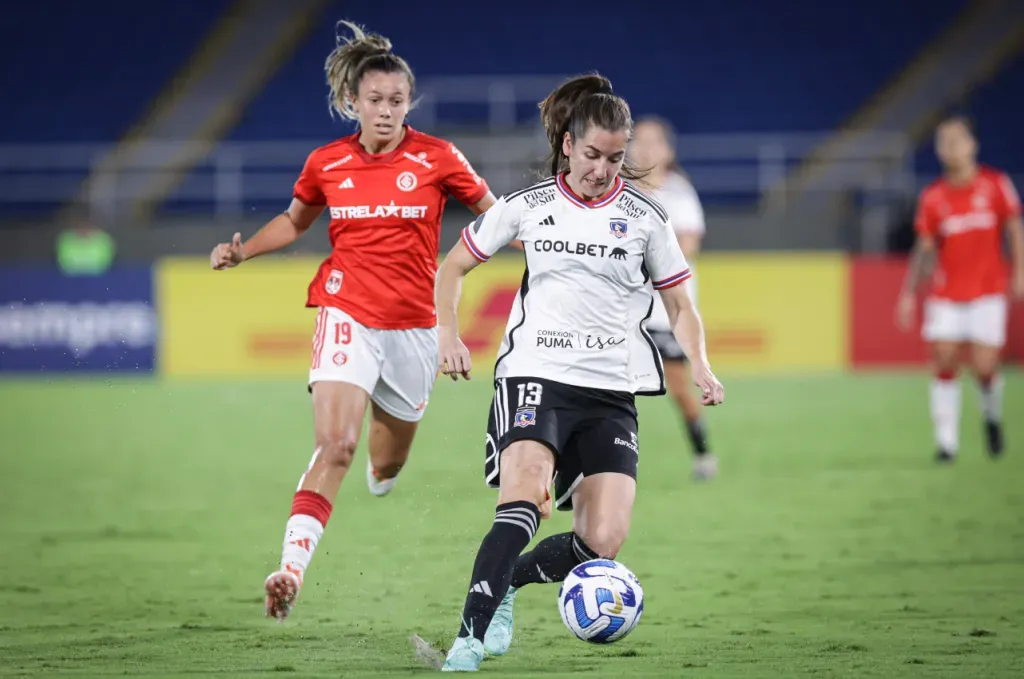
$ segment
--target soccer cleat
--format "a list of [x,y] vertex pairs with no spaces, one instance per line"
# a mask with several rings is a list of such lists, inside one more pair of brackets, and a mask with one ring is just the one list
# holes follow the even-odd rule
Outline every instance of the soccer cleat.
[[511,645],[513,633],[513,608],[515,596],[518,590],[510,586],[495,613],[484,637],[484,649],[487,654],[493,656],[500,656],[505,654]]
[[718,461],[716,456],[710,453],[706,453],[693,458],[693,477],[697,480],[708,480],[714,478],[718,473]]
[[484,645],[473,636],[456,638],[452,647],[449,651],[441,670],[450,672],[459,671],[477,671],[484,658]]
[[943,464],[953,463],[956,459],[956,453],[948,451],[944,449],[939,449],[934,460],[938,463]]
[[985,423],[985,428],[988,450],[991,457],[995,458],[999,457],[1003,453],[1005,445],[1001,422],[994,420],[987,420]]
[[387,479],[378,479],[371,462],[368,461],[367,466],[366,476],[368,488],[371,494],[378,497],[386,495],[392,491],[397,482],[397,476]]
[[301,573],[287,566],[283,569],[275,572],[268,576],[265,582],[266,597],[265,610],[266,616],[282,621],[288,616],[301,588],[302,580]]

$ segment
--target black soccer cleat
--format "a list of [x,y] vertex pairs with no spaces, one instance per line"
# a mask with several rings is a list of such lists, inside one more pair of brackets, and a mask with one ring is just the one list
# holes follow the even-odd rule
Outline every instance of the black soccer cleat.
[[954,462],[956,459],[956,454],[946,450],[940,448],[937,453],[935,459],[936,462],[942,464],[946,464]]
[[987,420],[985,423],[985,428],[988,450],[991,457],[996,458],[1000,457],[1004,450],[1005,443],[1004,440],[1002,426],[1001,422],[993,420]]

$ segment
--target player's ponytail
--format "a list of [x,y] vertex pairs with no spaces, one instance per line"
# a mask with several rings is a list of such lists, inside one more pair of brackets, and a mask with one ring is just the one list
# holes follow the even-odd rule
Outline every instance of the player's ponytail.
[[415,89],[415,78],[407,62],[402,58],[392,53],[392,45],[389,39],[379,34],[365,32],[364,28],[346,20],[342,20],[337,23],[338,28],[345,27],[351,32],[352,38],[346,38],[339,32],[336,38],[337,46],[327,57],[324,68],[327,82],[330,88],[329,103],[332,112],[351,120],[359,119],[354,104],[360,81],[366,73],[372,71],[404,73],[408,77],[411,91]]
[[[631,134],[633,123],[628,103],[621,97],[613,93],[611,82],[605,77],[595,73],[577,76],[565,82],[548,95],[539,105],[542,121],[551,150],[545,159],[546,174],[554,175],[568,169],[568,159],[562,150],[564,136],[567,131],[573,141],[585,135],[591,124],[610,131],[625,130]],[[636,179],[644,175],[625,162],[620,173],[628,179]]]

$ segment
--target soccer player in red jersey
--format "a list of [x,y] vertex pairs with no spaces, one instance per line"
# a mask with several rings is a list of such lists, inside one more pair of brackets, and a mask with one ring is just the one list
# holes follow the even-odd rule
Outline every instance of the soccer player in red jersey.
[[405,462],[437,374],[438,343],[433,295],[442,215],[449,192],[479,215],[496,202],[492,193],[454,144],[411,129],[404,121],[412,101],[415,79],[406,61],[392,53],[389,39],[341,21],[352,33],[351,39],[341,39],[324,64],[334,110],[343,117],[359,121],[359,132],[312,151],[295,183],[291,206],[243,244],[240,234],[213,249],[210,265],[217,270],[232,267],[254,257],[284,248],[300,237],[326,209],[330,216],[329,235],[333,251],[318,270],[308,289],[307,306],[317,308],[309,381],[314,413],[315,451],[295,494],[286,528],[280,568],[266,579],[266,615],[282,620],[289,614],[359,440],[366,411],[370,409],[368,487],[375,496],[390,492]]
[[[1001,454],[1004,447],[1001,406],[1003,381],[999,373],[1000,353],[1005,342],[1007,322],[1007,292],[1017,299],[1024,299],[1024,234],[1019,197],[1006,174],[977,163],[978,146],[971,122],[963,116],[950,116],[939,124],[936,133],[936,152],[944,168],[944,176],[925,188],[920,197],[915,224],[917,238],[906,279],[897,304],[897,323],[907,332],[914,323],[917,290],[937,259],[930,298],[926,302],[922,334],[931,347],[934,371],[930,401],[939,462],[956,460],[961,400],[957,371],[961,346],[970,346],[970,363],[979,386],[988,450],[994,458]],[[1003,254],[1004,233],[1009,241],[1012,267],[1009,271]]]

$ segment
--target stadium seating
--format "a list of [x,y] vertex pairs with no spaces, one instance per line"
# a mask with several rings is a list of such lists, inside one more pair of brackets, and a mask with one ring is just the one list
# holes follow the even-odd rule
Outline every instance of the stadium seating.
[[[454,0],[445,7],[451,18],[445,36],[424,34],[423,26],[436,22],[436,10],[427,2],[405,8],[400,19],[388,5],[366,2],[333,4],[327,18],[351,17],[391,37],[397,51],[408,59],[421,79],[458,73],[497,74],[565,74],[597,69],[609,76],[638,113],[657,112],[668,116],[687,132],[715,132],[801,130],[824,131],[841,123],[950,22],[965,3],[961,0],[935,0],[923,14],[906,3],[866,0],[855,4],[793,0],[780,12],[778,3],[741,2],[737,3],[690,2],[665,5],[665,14],[654,19],[648,12],[623,12],[621,4],[604,1],[589,4],[586,12],[567,13],[561,17],[544,17],[546,3],[534,0],[516,3],[514,12],[503,13],[500,22],[480,23],[479,5],[465,0]],[[322,61],[333,44],[333,26],[326,19],[263,91],[231,135],[233,139],[331,137],[347,129],[331,122],[326,109]],[[592,42],[593,48],[561,51],[542,46],[560,44],[568,32]],[[453,123],[483,122],[479,108],[463,107],[447,111]]]
[[1,79],[5,93],[21,92],[16,105],[5,105],[0,113],[0,143],[27,142],[108,142],[117,140],[141,115],[198,46],[212,24],[229,4],[229,0],[181,0],[171,3],[144,4],[103,1],[85,3],[21,2],[5,8],[0,28],[0,58],[6,66]]

